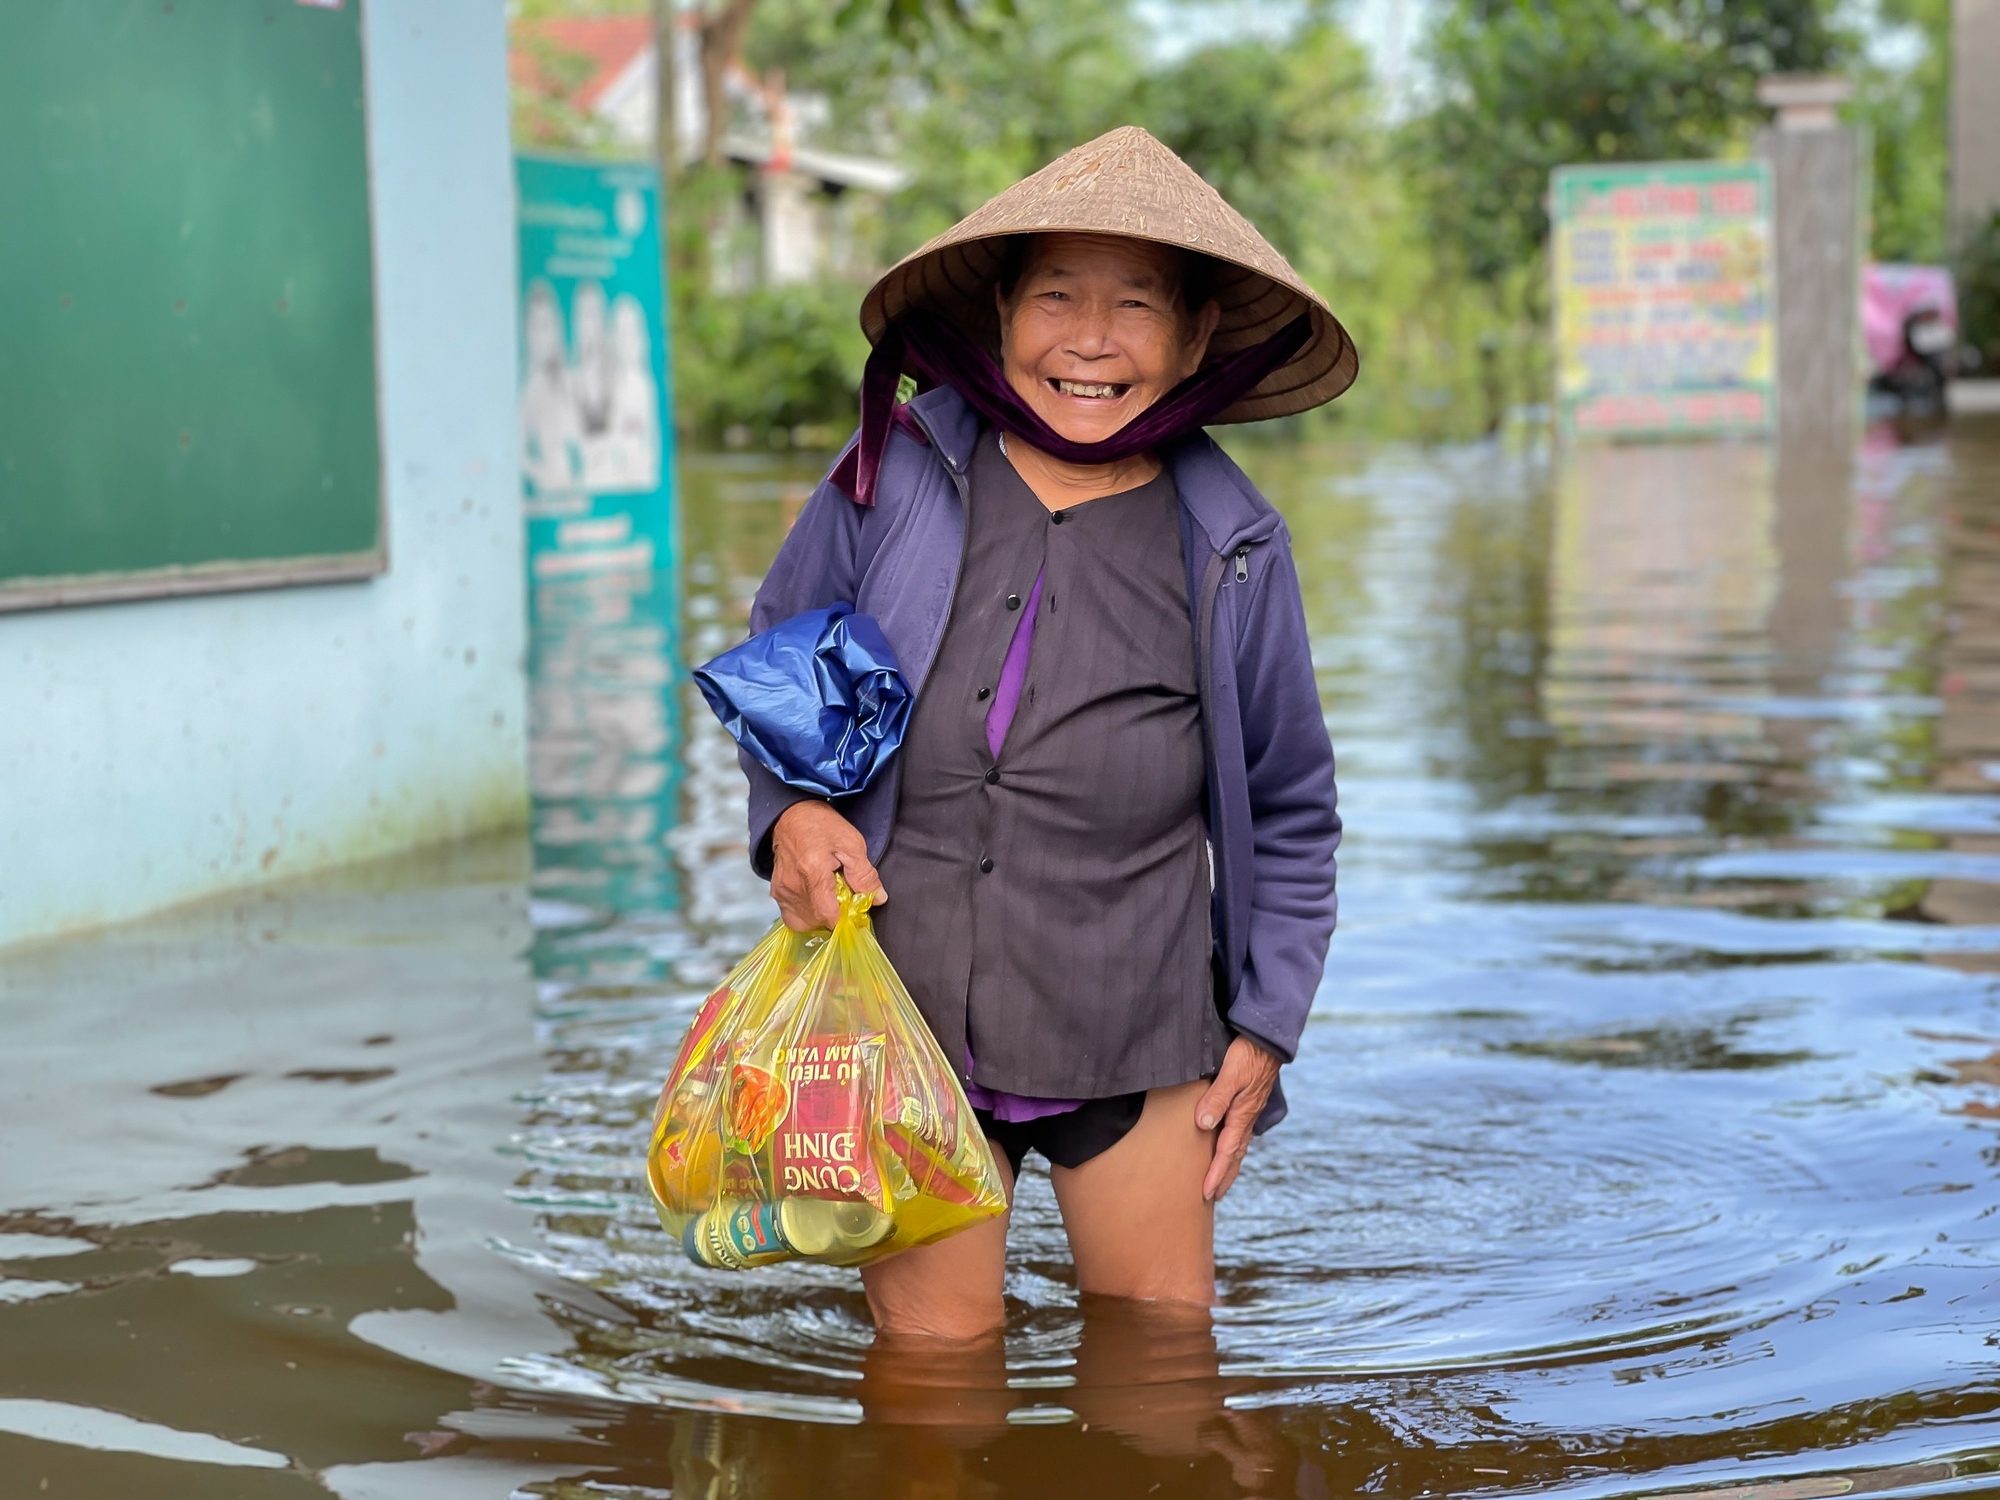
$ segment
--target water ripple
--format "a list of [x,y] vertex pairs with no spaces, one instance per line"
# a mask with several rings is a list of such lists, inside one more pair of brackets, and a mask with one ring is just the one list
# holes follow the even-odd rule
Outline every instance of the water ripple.
[[[1994,1469],[2000,1253],[2000,909],[1998,681],[1952,678],[1954,652],[2000,658],[2000,613],[1983,606],[1984,542],[2000,485],[1970,496],[1952,463],[1998,473],[1994,450],[1960,444],[1957,457],[1865,458],[1851,489],[1801,488],[1759,450],[1603,450],[1553,468],[1537,455],[1249,452],[1293,528],[1327,718],[1343,757],[1343,924],[1289,1089],[1293,1118],[1257,1147],[1218,1221],[1220,1296],[1206,1372],[1176,1379],[1204,1453],[1276,1451],[1258,1412],[1316,1452],[1343,1452],[1353,1487],[1401,1493],[1395,1476],[1451,1453],[1450,1484],[1600,1495],[1740,1478],[1746,1498],[1829,1494],[1854,1482],[1953,1493]],[[698,998],[772,914],[744,865],[741,775],[713,722],[683,713],[681,819],[652,842],[672,859],[676,903],[619,905],[565,843],[573,880],[539,879],[535,951],[547,1080],[523,1105],[514,1193],[544,1214],[535,1265],[601,1299],[569,1349],[511,1363],[520,1386],[610,1403],[851,1425],[885,1399],[855,1278],[809,1265],[734,1277],[686,1266],[652,1218],[636,1152],[659,1078]],[[1128,1372],[1178,1365],[1076,1295],[1047,1174],[1030,1163],[1014,1214],[1005,1369],[993,1409],[1054,1433],[1118,1405],[1102,1350],[1146,1348]],[[689,649],[704,655],[733,641],[805,471],[738,461],[690,476]],[[754,1439],[730,1461],[785,1473],[775,1439]],[[1878,1480],[1810,1479],[1846,1447]],[[1851,528],[1845,558],[1801,539],[1826,524]],[[1124,1416],[1130,1453],[1168,1452]],[[611,848],[604,867],[645,867]]]

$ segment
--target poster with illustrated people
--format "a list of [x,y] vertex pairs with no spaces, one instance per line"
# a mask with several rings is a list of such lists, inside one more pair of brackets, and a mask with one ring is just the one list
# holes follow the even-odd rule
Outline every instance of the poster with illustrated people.
[[592,494],[650,494],[660,489],[663,424],[659,382],[651,366],[651,341],[642,304],[628,292],[609,300],[600,282],[583,279],[573,289],[567,320],[557,294],[546,280],[529,284],[522,313],[524,364],[520,393],[523,474],[531,497],[548,498],[580,491]]
[[522,471],[531,522],[592,514],[598,497],[652,497],[669,502],[671,430],[667,416],[664,317],[656,176],[650,167],[524,156],[517,159],[522,282],[519,405]]

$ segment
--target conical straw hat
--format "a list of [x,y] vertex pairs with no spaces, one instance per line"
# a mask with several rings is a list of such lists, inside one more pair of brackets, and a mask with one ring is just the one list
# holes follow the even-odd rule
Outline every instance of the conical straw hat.
[[1263,342],[1305,312],[1311,319],[1312,336],[1296,355],[1212,421],[1238,423],[1294,414],[1330,401],[1348,388],[1359,370],[1357,349],[1328,306],[1258,232],[1173,152],[1144,129],[1127,125],[1080,146],[1000,194],[889,270],[862,300],[861,325],[871,343],[878,342],[890,321],[910,306],[923,307],[993,348],[999,343],[994,291],[1009,237],[1027,233],[1095,233],[1146,239],[1201,253],[1217,261],[1215,293],[1222,314],[1210,348],[1213,357]]

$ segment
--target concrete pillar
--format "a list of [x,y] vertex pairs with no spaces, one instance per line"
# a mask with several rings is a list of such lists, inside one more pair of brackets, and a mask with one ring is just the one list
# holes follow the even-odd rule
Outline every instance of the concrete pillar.
[[1861,392],[1860,293],[1869,166],[1866,136],[1839,123],[1836,108],[1852,94],[1844,79],[1780,74],[1759,84],[1759,100],[1778,111],[1774,125],[1759,136],[1758,151],[1772,163],[1776,214],[1775,249],[1779,426],[1786,440],[1848,445],[1856,429]]
[[1950,124],[1950,213],[1954,243],[2000,211],[2000,0],[1954,0]]

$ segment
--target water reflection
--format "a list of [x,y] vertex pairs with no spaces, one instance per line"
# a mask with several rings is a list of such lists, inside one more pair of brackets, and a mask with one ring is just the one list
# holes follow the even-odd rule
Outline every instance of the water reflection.
[[[1935,690],[1939,706],[1929,786],[1935,795],[1913,797],[1904,816],[1940,837],[1943,849],[1990,861],[2000,854],[2000,499],[1989,477],[1952,471],[1945,480],[1942,506],[1943,564]],[[2000,925],[2000,881],[1990,876],[1982,881],[1946,877],[1932,881],[1912,912],[1923,920],[1958,925]],[[1992,954],[1971,961],[1989,972],[2000,968]]]
[[[1768,692],[1766,625],[1777,581],[1769,452],[1763,445],[1684,445],[1653,447],[1604,446],[1570,453],[1557,470],[1550,640],[1544,679],[1544,713],[1567,753],[1552,778],[1556,784],[1592,787],[1665,783],[1684,797],[1706,797],[1708,786],[1745,781],[1765,755],[1759,719],[1737,704]],[[1821,521],[1838,529],[1836,508]]]
[[533,797],[534,889],[600,910],[637,912],[672,910],[680,904],[680,868],[667,851],[666,836],[677,821],[682,762],[677,752],[679,623],[669,538],[623,546],[538,553],[530,590],[530,781]]

